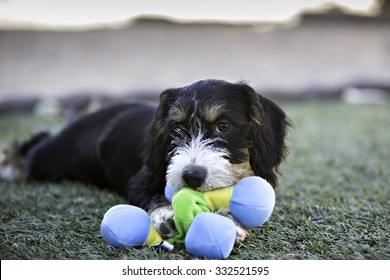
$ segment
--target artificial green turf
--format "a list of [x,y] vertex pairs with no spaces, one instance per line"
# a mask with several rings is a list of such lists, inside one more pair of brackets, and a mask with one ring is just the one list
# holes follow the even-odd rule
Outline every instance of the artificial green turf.
[[[279,186],[276,190],[276,206],[270,220],[260,227],[250,230],[249,238],[241,245],[234,248],[229,259],[390,259],[390,104],[379,106],[345,104],[336,102],[281,104],[296,126],[287,143],[291,148],[288,158],[282,165]],[[108,208],[125,201],[117,195],[88,186],[67,182],[60,184],[45,183],[35,184],[0,182],[1,197],[0,259],[193,259],[182,246],[171,252],[153,248],[137,249],[128,248],[113,249],[103,241],[99,231],[101,219]],[[14,137],[24,137],[37,128],[49,126],[57,130],[62,125],[59,119],[25,116],[1,116],[0,121],[0,145],[10,141]]]

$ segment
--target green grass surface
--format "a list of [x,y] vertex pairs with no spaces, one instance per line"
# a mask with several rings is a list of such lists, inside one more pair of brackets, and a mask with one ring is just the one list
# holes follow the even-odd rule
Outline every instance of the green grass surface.
[[[259,228],[251,229],[249,238],[240,246],[236,246],[229,258],[238,259],[390,259],[390,104],[382,106],[354,105],[333,102],[323,103],[281,104],[295,124],[295,128],[289,139],[290,155],[280,168],[283,174],[276,192],[276,205],[273,214],[268,222]],[[136,249],[114,249],[106,244],[100,234],[100,222],[108,207],[126,202],[114,194],[98,190],[93,187],[72,183],[53,184],[49,183],[33,184],[0,182],[1,223],[0,228],[0,259],[194,259],[181,247],[169,252],[154,248]],[[2,117],[0,119],[0,145],[8,142],[15,137],[24,137],[37,128],[49,126],[57,131],[62,124],[57,118],[48,120],[41,117],[20,116]]]

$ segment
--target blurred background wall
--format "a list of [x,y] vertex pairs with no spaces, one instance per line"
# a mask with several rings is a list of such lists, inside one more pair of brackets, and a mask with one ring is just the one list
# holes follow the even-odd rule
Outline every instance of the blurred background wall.
[[17,97],[33,98],[73,96],[91,94],[113,97],[134,96],[153,99],[163,89],[187,84],[200,79],[211,78],[224,79],[232,82],[244,80],[264,94],[286,99],[302,99],[314,97],[331,97],[338,96],[350,88],[366,88],[388,92],[390,88],[390,24],[389,1],[384,0],[326,1],[315,0],[309,1],[292,0],[280,1],[203,1],[128,1],[116,0],[110,1],[0,0],[0,101],[13,100]]

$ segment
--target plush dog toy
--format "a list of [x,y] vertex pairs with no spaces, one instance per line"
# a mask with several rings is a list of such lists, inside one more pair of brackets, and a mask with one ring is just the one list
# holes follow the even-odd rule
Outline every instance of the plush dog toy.
[[104,240],[109,244],[115,247],[128,246],[132,247],[151,246],[160,246],[172,251],[173,247],[170,243],[184,243],[188,253],[198,257],[207,257],[217,259],[226,259],[233,248],[236,236],[236,226],[232,220],[221,215],[210,212],[222,208],[229,208],[231,214],[241,224],[248,227],[254,227],[262,225],[271,216],[275,202],[275,194],[271,185],[261,177],[254,176],[241,179],[236,185],[205,192],[201,192],[188,188],[177,188],[173,186],[167,185],[165,191],[166,198],[172,203],[174,214],[174,223],[178,231],[177,235],[165,241],[161,238],[151,224],[149,216],[144,210],[130,205],[120,205],[110,208],[105,214],[101,224],[101,230]]

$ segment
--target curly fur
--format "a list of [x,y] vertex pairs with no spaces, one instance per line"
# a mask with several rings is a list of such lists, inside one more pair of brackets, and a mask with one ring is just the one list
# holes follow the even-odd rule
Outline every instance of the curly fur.
[[[52,181],[73,180],[111,189],[128,198],[129,203],[143,208],[151,212],[167,203],[163,193],[167,181],[182,187],[190,187],[201,190],[208,190],[233,184],[244,177],[251,175],[261,176],[276,188],[278,167],[287,154],[285,139],[290,123],[282,109],[269,99],[259,94],[245,83],[231,83],[219,80],[203,80],[183,87],[169,89],[161,93],[159,106],[142,103],[123,103],[108,106],[68,124],[62,131],[54,135],[46,133],[36,135],[18,145],[19,149],[13,149],[13,155],[17,154],[24,164],[14,164],[28,180],[48,180]],[[3,163],[0,171],[6,168]]]

